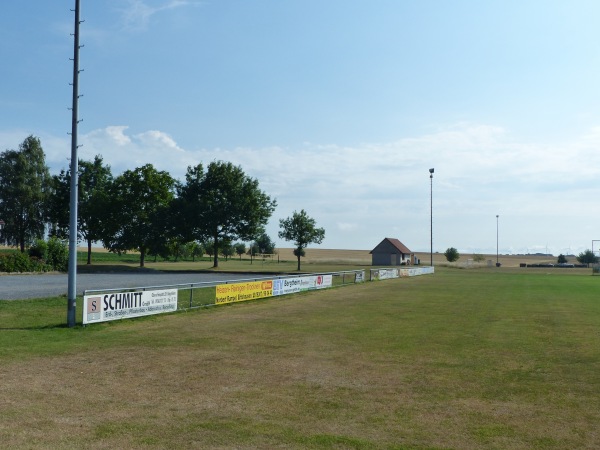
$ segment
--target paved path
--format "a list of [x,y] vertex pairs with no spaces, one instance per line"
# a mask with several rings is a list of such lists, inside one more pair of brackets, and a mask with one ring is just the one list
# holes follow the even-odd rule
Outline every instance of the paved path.
[[[257,274],[204,273],[186,273],[148,272],[147,273],[83,274],[77,274],[77,294],[81,295],[84,290],[95,289],[143,287],[166,285],[183,284],[229,280],[250,279],[265,277]],[[13,300],[49,297],[67,295],[68,287],[68,276],[64,274],[44,274],[40,275],[6,275],[0,276],[0,300]]]

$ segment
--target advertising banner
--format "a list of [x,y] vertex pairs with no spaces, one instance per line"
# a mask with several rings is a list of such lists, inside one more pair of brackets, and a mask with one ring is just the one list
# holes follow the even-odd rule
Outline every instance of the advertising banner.
[[216,286],[216,298],[215,303],[220,304],[244,301],[270,297],[273,295],[273,280],[261,280],[257,281],[231,284],[225,284]]
[[377,273],[375,277],[376,279],[383,280],[387,279],[398,278],[399,276],[399,269],[393,268],[389,268],[391,269],[378,269]]
[[332,286],[332,281],[333,277],[330,275],[323,275],[307,276],[279,279],[273,280],[273,296],[285,295],[288,294],[295,293],[307,290],[328,288]]
[[407,277],[425,275],[434,273],[434,267],[422,267],[420,268],[414,268],[400,269],[400,275],[403,277]]
[[83,311],[83,324],[93,323],[137,317],[176,311],[177,309],[177,289],[171,289],[169,290],[156,290],[100,294],[90,295],[84,297]]

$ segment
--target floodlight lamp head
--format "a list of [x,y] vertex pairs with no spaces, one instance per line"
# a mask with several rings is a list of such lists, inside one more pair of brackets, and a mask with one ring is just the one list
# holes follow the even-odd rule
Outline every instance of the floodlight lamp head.
[[429,171],[430,174],[433,174],[434,172],[434,168],[430,168]]

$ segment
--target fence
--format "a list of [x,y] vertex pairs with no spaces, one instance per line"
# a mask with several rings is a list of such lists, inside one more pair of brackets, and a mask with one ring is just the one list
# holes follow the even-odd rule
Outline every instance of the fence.
[[[275,277],[254,277],[240,280],[201,282],[196,283],[124,288],[86,290],[84,294],[83,319],[84,324],[136,317],[171,311],[207,307],[223,304],[273,297],[317,289],[323,289],[366,281],[364,269],[347,271],[322,273],[306,275],[283,275]],[[403,269],[391,268],[370,270],[369,281],[380,280],[433,273],[433,268]]]

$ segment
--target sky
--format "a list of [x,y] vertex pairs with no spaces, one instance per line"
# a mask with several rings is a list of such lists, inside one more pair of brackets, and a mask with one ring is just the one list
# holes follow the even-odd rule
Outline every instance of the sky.
[[[265,231],[281,248],[293,245],[278,238],[279,221],[303,209],[326,231],[320,248],[372,250],[384,237],[397,238],[415,252],[442,252],[453,246],[462,253],[507,254],[532,253],[579,254],[600,238],[600,112],[600,26],[600,2],[593,0],[228,0],[81,0],[81,58],[78,157],[89,161],[99,154],[115,175],[149,163],[183,181],[187,166],[221,160],[240,165],[278,205]],[[69,167],[73,61],[74,0],[3,1],[0,7],[0,151],[17,148],[28,135],[39,136],[52,174]]]

